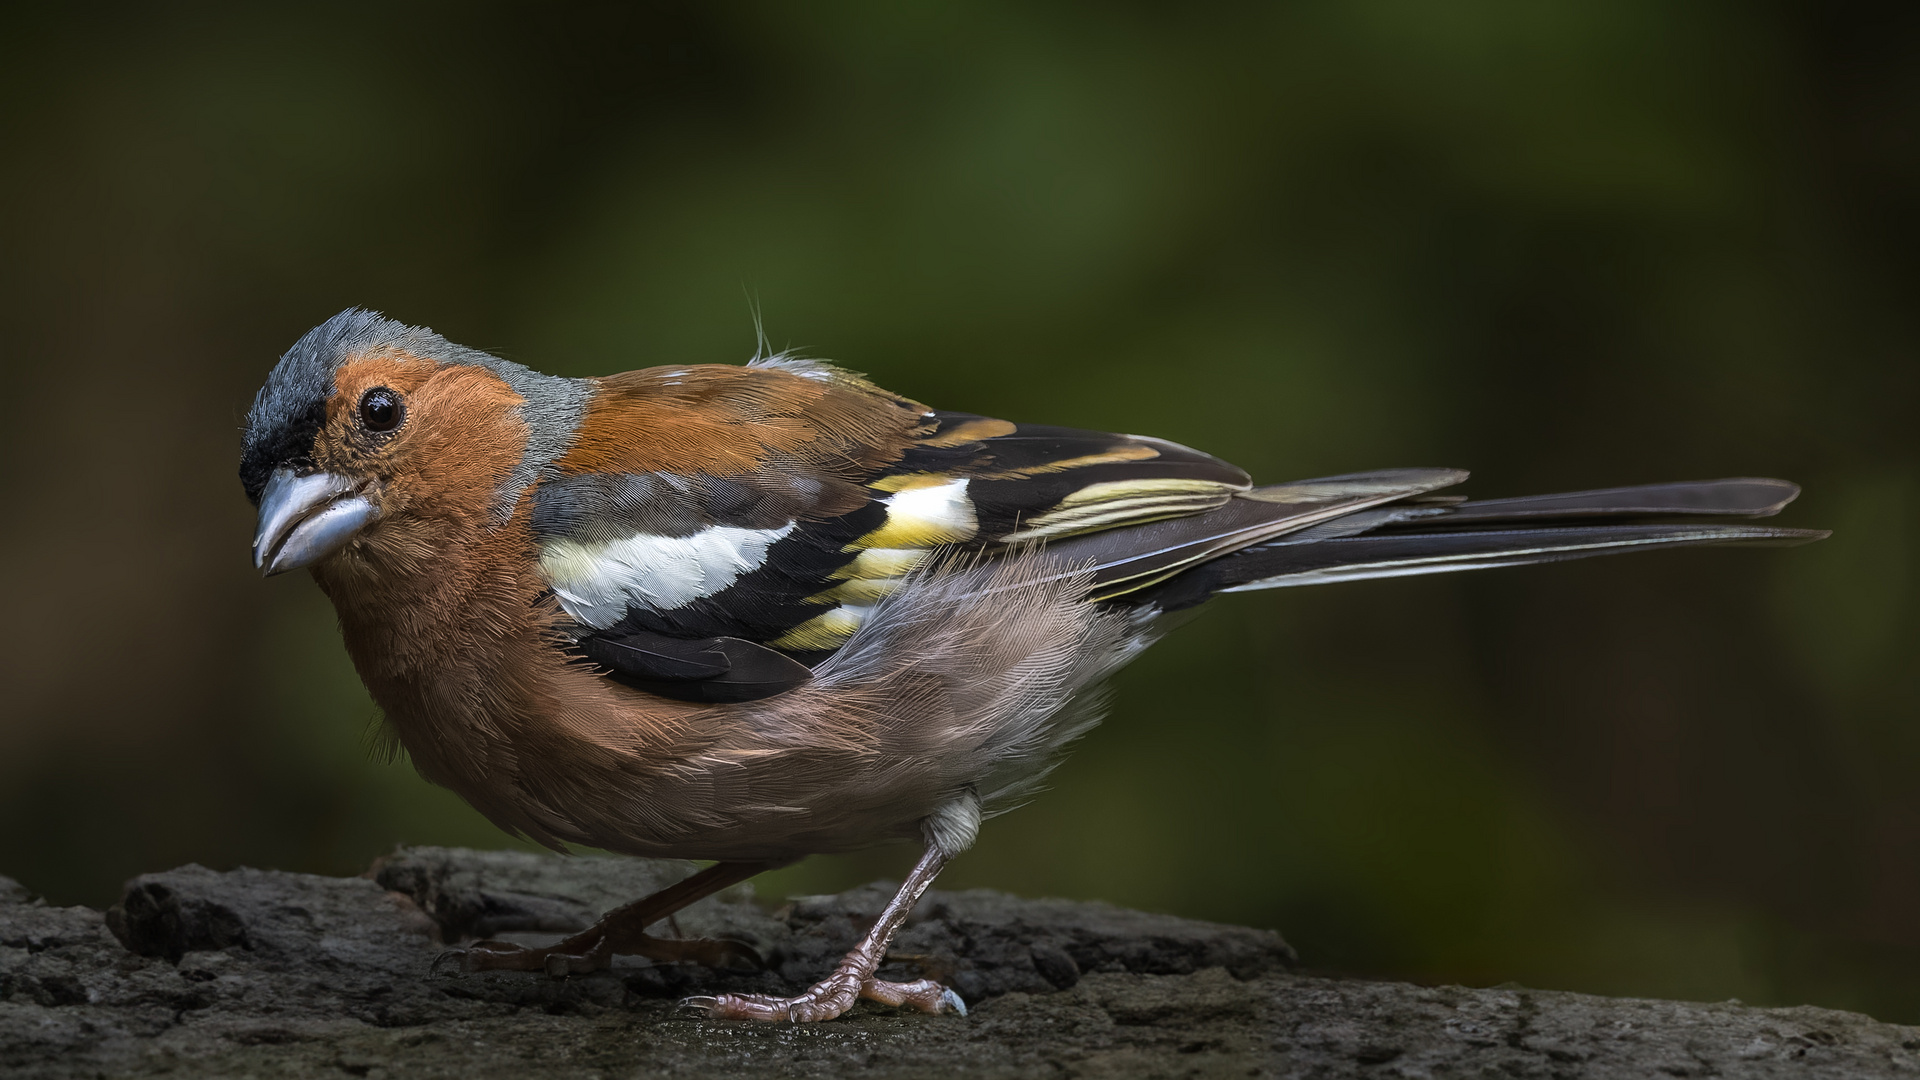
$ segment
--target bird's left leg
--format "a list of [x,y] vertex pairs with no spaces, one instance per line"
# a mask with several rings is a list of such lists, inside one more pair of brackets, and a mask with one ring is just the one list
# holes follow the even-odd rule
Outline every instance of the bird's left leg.
[[778,865],[773,863],[720,862],[644,898],[607,913],[593,926],[546,948],[531,948],[503,941],[483,940],[443,955],[457,955],[467,971],[504,970],[544,971],[553,976],[582,973],[609,968],[614,955],[638,955],[661,962],[693,961],[715,969],[738,964],[756,968],[764,966],[758,954],[741,942],[706,939],[680,940],[653,937],[644,932],[647,927],[698,900]]
[[924,979],[906,983],[885,982],[872,977],[886,955],[888,945],[911,910],[949,858],[932,842],[867,935],[836,967],[828,977],[792,999],[756,994],[731,994],[691,999],[686,1003],[719,1018],[804,1022],[828,1020],[842,1015],[860,996],[889,1005],[909,1005],[929,1014],[950,1011],[965,1015],[965,1005],[956,993],[939,983]]

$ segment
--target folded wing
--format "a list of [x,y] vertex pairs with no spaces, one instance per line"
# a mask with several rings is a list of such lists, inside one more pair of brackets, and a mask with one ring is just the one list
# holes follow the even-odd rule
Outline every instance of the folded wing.
[[[603,380],[573,450],[532,494],[531,523],[546,581],[573,624],[580,653],[613,674],[675,696],[738,692],[705,687],[722,676],[698,673],[727,656],[738,667],[750,644],[811,664],[838,649],[902,580],[938,551],[998,549],[1222,510],[1251,488],[1245,472],[1226,462],[1161,439],[1006,422],[972,414],[930,411],[827,365],[779,358],[757,366],[651,369]],[[661,641],[692,642],[693,665]],[[779,677],[736,679],[740,685],[780,686]]]

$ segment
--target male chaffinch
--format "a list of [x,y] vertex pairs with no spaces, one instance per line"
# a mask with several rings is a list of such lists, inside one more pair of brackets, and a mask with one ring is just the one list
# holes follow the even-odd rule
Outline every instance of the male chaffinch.
[[1814,541],[1825,532],[1673,520],[1773,515],[1798,492],[1780,479],[1725,479],[1475,502],[1431,494],[1467,478],[1457,469],[1403,469],[1260,486],[1230,463],[1161,439],[1024,424],[924,407],[826,363],[779,354],[740,365],[673,365],[584,380],[548,376],[364,310],[346,310],[308,333],[272,369],[248,416],[240,478],[259,512],[254,561],[268,575],[306,566],[336,606],[347,649],[392,731],[425,778],[455,790],[500,827],[559,849],[571,842],[637,855],[717,860],[714,865],[546,950],[482,941],[465,952],[467,965],[564,972],[605,966],[615,953],[722,963],[747,953],[736,944],[653,939],[644,928],[709,893],[800,857],[917,837],[925,852],[874,928],[829,978],[793,998],[727,994],[698,1004],[721,1017],[815,1021],[839,1016],[858,998],[964,1013],[961,998],[936,982],[889,983],[873,977],[894,932],[945,863],[971,844],[981,821],[1029,795],[1068,743],[1097,721],[1100,681],[1157,638],[1169,614],[1222,592],[1501,566],[1679,545]]

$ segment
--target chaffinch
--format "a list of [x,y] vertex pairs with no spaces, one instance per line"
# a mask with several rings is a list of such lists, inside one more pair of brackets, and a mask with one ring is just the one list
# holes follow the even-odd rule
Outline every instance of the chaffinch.
[[1097,722],[1100,681],[1157,638],[1171,613],[1223,592],[1520,564],[1681,545],[1809,541],[1823,532],[1683,520],[1772,515],[1798,493],[1784,480],[1725,479],[1481,502],[1433,494],[1467,477],[1452,469],[1402,469],[1259,486],[1232,464],[1163,439],[1032,425],[928,408],[827,363],[780,354],[738,365],[670,365],[586,380],[549,376],[363,310],[347,310],[307,333],[273,368],[248,415],[240,477],[259,514],[253,559],[267,575],[306,567],[336,607],[347,649],[392,732],[427,779],[453,789],[500,827],[559,849],[572,842],[630,854],[718,861],[549,949],[480,941],[463,953],[468,966],[571,972],[605,966],[616,953],[720,963],[754,959],[741,945],[653,938],[644,929],[691,902],[770,867],[899,838],[920,839],[925,852],[878,923],[828,979],[793,998],[729,994],[696,1002],[716,1016],[803,1021],[835,1018],[859,996],[936,1013],[965,1006],[941,984],[874,979],[893,933],[945,863],[971,845],[981,821],[1029,795],[1067,744]]

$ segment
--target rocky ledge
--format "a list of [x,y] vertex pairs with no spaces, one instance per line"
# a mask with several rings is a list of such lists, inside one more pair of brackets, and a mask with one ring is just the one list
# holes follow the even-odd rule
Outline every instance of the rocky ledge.
[[1217,1076],[1859,1077],[1920,1074],[1920,1031],[1831,1010],[1617,999],[1522,989],[1435,988],[1294,974],[1292,951],[1277,934],[1080,903],[1023,899],[983,891],[929,894],[895,944],[887,975],[941,977],[967,998],[970,1015],[930,1017],[862,1005],[842,1020],[807,1027],[711,1021],[676,1007],[690,993],[800,988],[822,974],[886,902],[886,886],[795,900],[771,912],[738,888],[681,913],[678,933],[744,939],[770,961],[766,972],[732,973],[624,960],[608,971],[559,979],[505,971],[469,974],[434,959],[450,943],[480,935],[546,941],[692,870],[686,863],[408,848],[356,878],[190,867],[136,878],[113,910],[47,907],[0,877],[0,1074],[20,1079],[113,1076],[447,1077],[784,1076],[1048,1077]]

